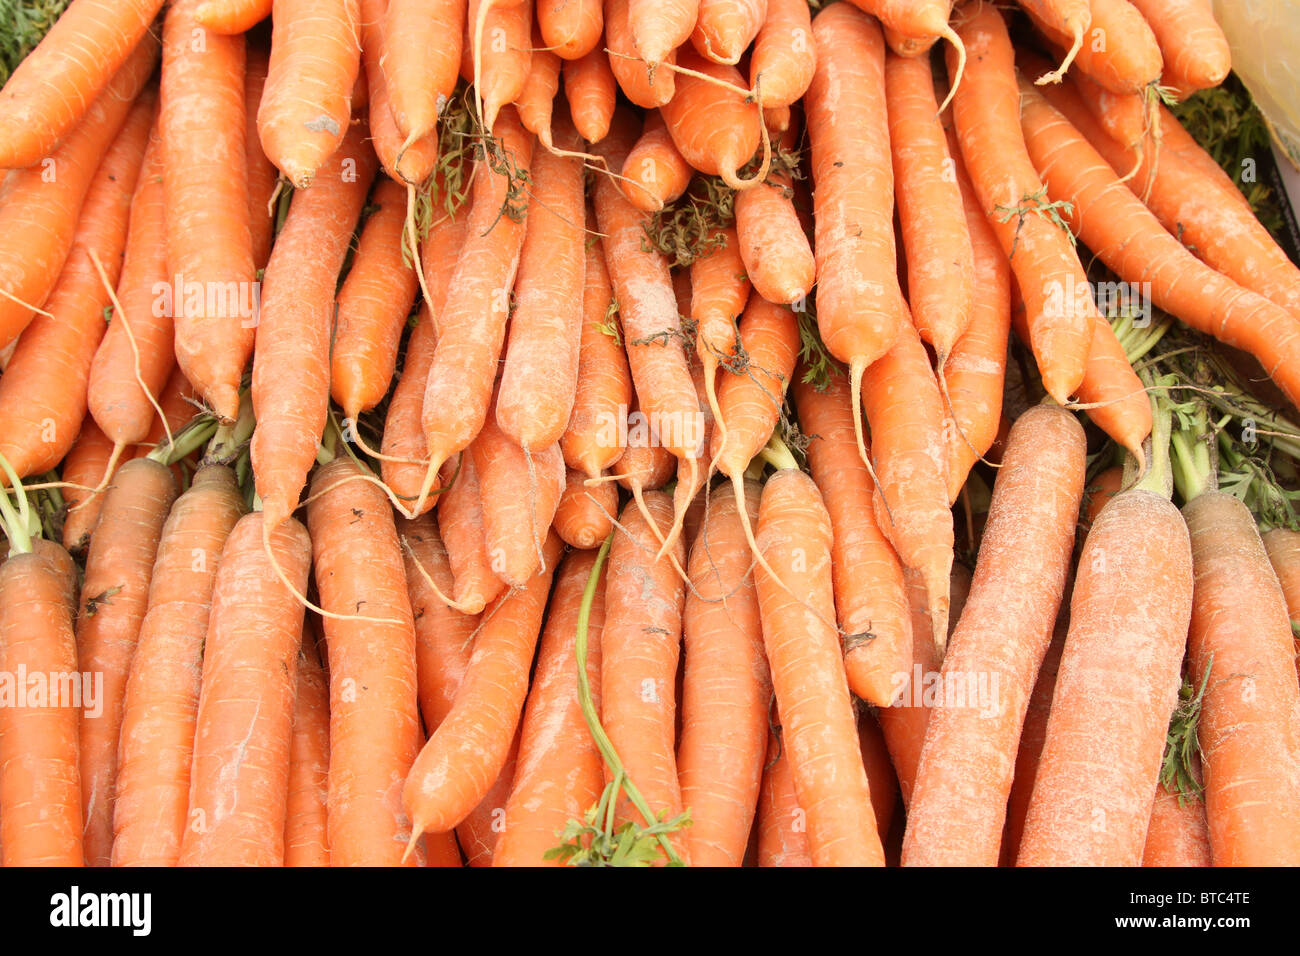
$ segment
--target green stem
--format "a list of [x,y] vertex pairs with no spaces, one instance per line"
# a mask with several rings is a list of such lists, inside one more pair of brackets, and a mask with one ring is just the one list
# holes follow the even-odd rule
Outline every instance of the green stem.
[[216,419],[208,414],[197,417],[179,432],[174,435],[170,444],[162,443],[155,447],[147,456],[151,460],[170,466],[205,446],[211,439],[218,427]]
[[756,457],[771,465],[778,470],[799,470],[799,465],[793,454],[779,436],[774,432],[767,444],[761,449]]
[[1170,441],[1174,485],[1184,502],[1189,502],[1205,492],[1217,489],[1218,484],[1215,457],[1210,443],[1214,440],[1204,402],[1194,401],[1195,410],[1190,416],[1190,427],[1173,430]]
[[[1153,420],[1152,433],[1145,444],[1147,452],[1147,472],[1139,479],[1131,473],[1136,462],[1130,457],[1125,464],[1124,487],[1130,486],[1155,493],[1167,498],[1172,498],[1174,480],[1170,457],[1171,438],[1173,413],[1170,401],[1158,391],[1149,391],[1149,395],[1152,408]],[[1154,383],[1149,372],[1144,371],[1138,376],[1149,389]]]
[[241,395],[238,414],[236,420],[228,424],[219,425],[214,433],[201,464],[231,464],[237,460],[245,444],[250,440],[256,424],[249,390]]

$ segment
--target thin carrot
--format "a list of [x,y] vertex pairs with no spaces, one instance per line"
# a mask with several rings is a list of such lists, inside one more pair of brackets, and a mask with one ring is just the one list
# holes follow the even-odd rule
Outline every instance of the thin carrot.
[[759,829],[758,846],[758,865],[777,867],[809,867],[813,865],[806,827],[806,816],[799,806],[788,756],[779,737],[771,733],[767,749],[767,763],[763,776],[757,823]]
[[467,36],[462,57],[462,74],[465,74],[465,59],[469,59],[469,71],[466,79],[473,82],[476,109],[483,129],[491,133],[496,133],[496,120],[503,107],[516,101],[524,91],[529,75],[533,47],[531,29],[533,4],[503,0],[470,0],[467,16]]
[[580,135],[589,143],[599,142],[607,133],[614,113],[618,86],[612,70],[610,57],[604,50],[597,47],[576,59],[566,59],[562,67],[564,90],[574,124]]
[[[447,550],[449,564],[454,580],[453,601],[457,610],[469,614],[478,614],[505,589],[505,581],[495,573],[486,545],[483,508],[478,475],[473,456],[469,451],[460,453],[459,472],[446,491],[441,495],[437,515],[439,532]],[[450,463],[443,473],[450,476]]]
[[254,268],[264,270],[271,251],[275,221],[271,201],[278,183],[279,172],[263,151],[257,131],[257,115],[251,104],[260,103],[269,70],[269,50],[257,44],[248,44],[245,50],[245,170],[249,211],[249,220]]
[[1199,796],[1171,792],[1162,785],[1157,788],[1150,821],[1147,831],[1142,863],[1143,867],[1210,867],[1212,863],[1205,803]]
[[[1110,90],[1119,93],[1141,92],[1161,77],[1163,61],[1155,34],[1135,5],[1127,0],[1090,0],[1090,21],[1087,27],[1088,41],[1079,46],[1075,62],[1080,71],[1086,73]],[[1025,7],[1050,39],[1063,47],[1072,47],[1076,40],[1057,31],[1047,22],[1037,20],[1032,4]]]
[[851,0],[862,10],[879,18],[888,36],[892,33],[896,36],[928,40],[941,38],[950,43],[956,62],[949,61],[952,90],[944,103],[945,108],[962,81],[967,57],[967,51],[962,38],[949,23],[953,0]]
[[1069,623],[1069,607],[1063,602],[1052,638],[1037,677],[1029,700],[1017,750],[1013,780],[1007,803],[1007,815],[1002,838],[999,866],[1014,866],[1021,845],[1025,822],[1033,793],[1036,774],[1042,755],[1056,682]]
[[[813,251],[793,203],[794,193],[790,173],[774,169],[763,183],[735,194],[734,207],[739,251],[746,275],[759,295],[771,302],[799,306],[812,290],[816,275],[816,262]],[[797,142],[796,130],[792,125],[781,138],[780,149],[795,149]]]
[[217,33],[237,34],[246,32],[272,14],[272,0],[202,0],[195,13],[198,24]]
[[[1272,566],[1278,578],[1287,604],[1289,617],[1293,622],[1300,621],[1300,533],[1282,528],[1266,531],[1262,537]],[[1300,672],[1300,647],[1297,647],[1297,668]]]
[[868,779],[877,834],[883,845],[888,840],[899,803],[899,784],[879,725],[875,717],[865,708],[859,708],[857,714],[857,726],[860,752]]
[[285,831],[285,866],[329,866],[331,859],[329,848],[327,798],[330,775],[330,715],[328,686],[320,663],[312,628],[307,628],[298,661],[297,688],[294,709]]
[[1050,72],[1040,72],[1035,82],[1040,85],[1052,83],[1059,83],[1081,50],[1091,23],[1091,0],[1017,0],[1018,4],[1034,19],[1068,40],[1068,52],[1059,66]]
[[473,867],[486,867],[494,865],[495,849],[508,824],[506,818],[506,806],[513,789],[517,768],[520,733],[517,729],[501,770],[492,786],[479,803],[456,828],[455,838],[465,857],[465,865]]
[[115,446],[113,441],[103,434],[94,421],[89,419],[84,421],[75,441],[62,465],[61,477],[68,486],[63,497],[67,508],[63,531],[63,544],[69,551],[81,553],[86,549],[102,508],[103,491],[94,494],[91,490],[106,485],[120,463],[120,456],[114,457]]

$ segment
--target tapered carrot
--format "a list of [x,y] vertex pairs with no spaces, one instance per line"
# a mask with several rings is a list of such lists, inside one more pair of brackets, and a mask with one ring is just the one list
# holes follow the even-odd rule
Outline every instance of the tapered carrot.
[[565,487],[557,506],[554,522],[555,531],[571,547],[582,549],[597,548],[612,529],[618,508],[617,485],[606,480],[594,485],[587,485],[583,473],[568,468]]
[[732,189],[743,189],[755,184],[760,178],[740,178],[739,171],[760,148],[762,119],[757,103],[750,103],[740,91],[745,88],[743,77],[734,67],[712,62],[690,51],[684,51],[679,58],[681,66],[738,89],[724,88],[714,82],[689,74],[678,75],[673,98],[659,108],[674,143],[685,160],[704,174],[720,176]]
[[[422,415],[430,462],[417,504],[422,505],[442,464],[455,453],[468,447],[487,419],[497,364],[505,337],[508,314],[508,294],[516,274],[525,232],[527,198],[511,200],[511,177],[499,169],[527,170],[532,158],[533,136],[522,129],[516,111],[511,106],[502,111],[496,133],[501,142],[492,148],[499,155],[478,160],[472,191],[472,205],[466,225],[465,240],[449,283],[449,293],[438,322],[438,342],[426,384]],[[494,168],[494,161],[507,166]]]
[[[877,23],[848,3],[826,7],[812,21],[818,63],[805,100],[806,124],[811,145],[818,297],[818,327],[827,349],[836,358],[850,365],[850,380],[855,397],[865,369],[891,348],[903,322],[898,284],[892,202],[894,187],[889,149],[884,74],[885,50]],[[838,120],[852,116],[852,123]]]
[[[1163,60],[1156,36],[1136,6],[1128,0],[1090,0],[1090,20],[1087,30],[1088,41],[1079,46],[1075,62],[1079,70],[1087,74],[1107,88],[1118,93],[1138,93],[1161,78]],[[1031,3],[1026,8],[1048,37],[1063,47],[1072,47],[1076,40],[1057,31],[1047,21],[1038,21]]]
[[161,146],[157,137],[150,138],[131,203],[130,227],[116,296],[123,309],[111,319],[91,363],[87,392],[88,409],[98,425],[117,443],[132,444],[145,440],[156,412],[150,397],[156,402],[175,363],[173,321],[170,310],[155,308],[158,283],[168,283]]
[[634,206],[646,212],[657,211],[678,198],[684,193],[694,173],[693,169],[675,146],[659,111],[648,111],[642,134],[628,154],[621,173],[626,178],[618,181],[623,193]]
[[812,37],[810,11],[807,4],[793,0],[767,0],[767,12],[755,39],[749,67],[750,86],[761,90],[763,107],[772,108],[791,105],[803,96],[812,80],[816,62],[816,50]]
[[[22,334],[0,380],[0,452],[21,477],[48,470],[61,460],[71,447],[87,409],[87,385],[94,356],[104,332],[104,313],[121,270],[131,201],[154,114],[154,98],[147,92],[138,100],[104,158],[88,190],[69,256],[47,302],[52,314],[38,316]],[[96,262],[105,270],[102,278]]]
[[[182,844],[179,865],[281,865],[284,858],[284,838],[298,653],[302,634],[303,606],[273,571],[259,512],[242,517],[229,536],[218,565],[211,613],[204,649],[202,688],[196,725],[189,806],[189,821]],[[275,562],[300,594],[306,587],[312,548],[306,530],[292,518],[268,533]]]
[[[902,856],[903,865],[996,865],[1014,767],[1015,752],[1033,683],[1048,645],[1063,592],[1084,481],[1086,443],[1081,426],[1071,414],[1053,406],[1035,406],[1016,419],[993,490],[993,498],[968,602],[950,641],[938,679],[944,697],[931,712],[911,800]],[[970,699],[971,677],[986,679],[986,709]]]
[[604,9],[600,0],[538,0],[535,13],[544,44],[567,62],[585,57],[598,48],[604,24]]
[[[799,305],[812,289],[816,274],[816,259],[793,202],[794,194],[791,175],[774,169],[763,183],[735,194],[734,203],[737,239],[745,273],[761,296],[771,302]],[[795,128],[791,126],[781,138],[781,148],[789,150],[796,147],[798,139]]]
[[456,828],[455,838],[465,857],[465,865],[473,867],[492,867],[496,847],[507,825],[506,816],[506,804],[512,792],[517,767],[520,733],[516,731],[502,768],[492,786],[479,803]]
[[1037,21],[1067,40],[1068,51],[1060,65],[1050,72],[1039,71],[1034,82],[1040,84],[1059,83],[1081,50],[1091,22],[1091,0],[1017,0],[1018,4]]
[[393,117],[403,141],[414,142],[433,130],[439,113],[455,89],[460,65],[467,9],[466,0],[389,0],[382,26],[382,52],[379,60]]
[[337,296],[337,311],[331,349],[330,393],[349,419],[377,405],[387,393],[396,364],[401,333],[417,292],[417,276],[403,258],[401,240],[406,218],[406,193],[404,187],[385,177],[380,179],[368,203],[374,208],[363,227],[352,267]]
[[503,107],[516,101],[523,92],[529,76],[532,52],[532,4],[502,0],[470,0],[467,16],[467,36],[462,57],[462,74],[465,74],[465,59],[469,59],[469,71],[465,79],[473,82],[476,106],[484,130],[496,132],[496,119]]
[[330,776],[330,720],[329,691],[314,643],[315,636],[310,628],[304,634],[303,647],[298,659],[298,682],[294,708],[285,832],[285,866],[329,866],[331,860],[328,830],[328,791]]
[[297,188],[306,188],[342,145],[350,122],[352,93],[360,65],[360,0],[279,0],[273,27],[270,66],[263,97],[258,108],[258,124],[264,152]]
[[1231,54],[1227,40],[1217,22],[1209,0],[1130,0],[1150,27],[1159,45],[1164,65],[1161,80],[1184,93],[1218,86],[1227,76],[1231,67]]
[[[523,718],[514,784],[505,807],[505,825],[492,859],[493,866],[532,866],[559,865],[543,856],[559,842],[558,835],[571,819],[580,819],[599,798],[604,785],[602,762],[579,706],[575,636],[582,595],[596,560],[595,551],[581,551],[570,554],[562,563],[541,641],[538,661]],[[597,586],[588,621],[587,677],[595,706],[600,708],[601,634],[605,617],[604,587]]]
[[450,712],[420,752],[403,788],[403,804],[413,824],[412,841],[424,832],[443,833],[455,827],[475,808],[497,779],[503,767],[520,718],[527,691],[528,678],[553,573],[562,547],[557,537],[548,537],[545,566],[523,588],[505,594],[485,613],[461,688]]
[[[843,635],[845,666],[850,687],[858,697],[882,707],[889,707],[896,693],[896,674],[911,671],[913,637],[902,568],[898,556],[877,523],[872,503],[874,484],[857,450],[848,381],[833,374],[825,391],[819,391],[796,374],[794,394],[801,431],[810,436],[807,454],[811,473],[821,491],[833,527],[832,570],[838,624]],[[927,633],[915,635],[918,641],[932,645]]]
[[[880,19],[887,38],[893,36],[897,44],[905,37],[926,41],[941,38],[949,42],[956,60],[950,63],[950,74],[953,92],[957,89],[963,77],[967,54],[963,39],[948,23],[954,0],[851,0],[862,10]],[[913,58],[918,58],[923,48],[909,51]],[[945,107],[952,95],[951,91],[944,103]]]
[[807,835],[806,816],[798,804],[789,758],[779,737],[772,733],[769,738],[758,813],[758,865],[778,867],[811,867],[813,863]]
[[[477,614],[505,588],[505,582],[496,573],[486,545],[483,508],[478,475],[472,454],[466,450],[459,457],[459,472],[440,498],[437,515],[439,532],[447,550],[449,564],[455,583],[451,596],[457,609],[468,614]],[[442,472],[449,479],[452,472],[450,463]]]
[[1058,403],[1066,403],[1082,381],[1097,312],[1069,230],[1059,219],[1051,221],[1046,191],[1027,152],[1019,122],[1018,97],[1012,47],[1000,14],[993,6],[967,6],[958,30],[972,56],[967,76],[954,98],[954,114],[963,160],[985,213],[1007,255],[1026,302],[1032,348],[1047,391]]
[[690,39],[695,51],[712,62],[728,65],[735,65],[758,33],[767,15],[768,0],[699,0],[699,10]]
[[554,103],[559,87],[562,60],[553,51],[545,50],[535,24],[532,42],[534,47],[525,84],[515,102],[523,126],[538,137],[540,142],[549,149],[553,146],[552,125]]
[[760,566],[755,573],[765,646],[800,808],[807,814],[807,828],[812,858],[817,866],[884,865],[838,638],[833,628],[834,608],[831,575],[831,522],[813,479],[795,469],[783,469],[766,481],[760,505],[757,542],[775,575]]
[[662,62],[688,39],[696,25],[701,0],[670,0],[664,3],[653,0],[628,0],[628,20],[636,51],[652,68]]
[[95,173],[157,62],[157,42],[150,38],[143,40],[92,104],[71,134],[37,165],[13,173],[0,214],[0,348],[7,346],[21,333],[51,293],[72,247],[80,210]]
[[175,866],[188,820],[191,763],[202,667],[203,638],[207,630],[217,566],[224,543],[244,508],[232,469],[216,465],[200,468],[188,490],[178,499],[162,528],[149,584],[148,603],[124,688],[113,820],[112,865],[117,866]]
[[735,228],[728,227],[716,231],[710,241],[714,246],[691,261],[689,273],[678,273],[674,278],[675,286],[680,284],[678,314],[689,315],[695,326],[695,352],[701,367],[705,398],[699,404],[717,416],[717,377],[720,364],[735,362],[738,345],[737,323],[750,298],[751,284],[748,280]]
[[[651,64],[643,60],[637,49],[630,16],[631,0],[606,0],[604,13],[605,21],[605,41],[609,67],[620,89],[634,105],[649,109],[662,106],[674,97],[676,75],[672,70],[653,68]],[[662,62],[675,65],[676,54],[670,52]]]
[[[569,422],[578,383],[587,257],[583,249],[585,214],[582,161],[542,150],[535,158],[531,172],[531,207],[514,287],[515,301],[495,411],[496,422],[504,433],[521,448],[537,453],[560,441]],[[563,147],[576,146],[576,139],[565,120],[558,139]]]
[[437,728],[450,710],[468,664],[474,634],[479,623],[478,615],[464,614],[447,607],[428,584],[426,573],[444,593],[451,593],[452,581],[446,546],[442,543],[433,515],[427,514],[410,520],[398,519],[398,531],[403,547],[407,590],[414,621],[416,641],[417,686],[423,720],[430,733]]
[[564,92],[575,127],[584,140],[590,143],[599,142],[607,133],[614,112],[618,85],[612,71],[610,57],[601,48],[595,48],[576,59],[566,59],[562,68]]
[[61,468],[61,478],[69,485],[64,494],[66,510],[63,532],[63,544],[71,552],[82,552],[87,547],[102,508],[103,491],[92,492],[110,478],[120,463],[120,455],[114,460],[115,443],[102,433],[93,420],[85,420]]
[[246,32],[271,14],[272,4],[271,0],[203,0],[196,10],[196,19],[199,25],[219,33],[237,34]]
[[1174,505],[1156,492],[1139,487],[1116,496],[1099,514],[1081,552],[1070,612],[1070,622],[1017,859],[1018,865],[1140,865],[1171,715],[1176,705],[1192,604],[1192,553],[1187,527]]
[[[362,65],[369,102],[366,111],[374,148],[384,169],[393,180],[411,185],[423,183],[433,171],[438,157],[438,133],[434,126],[416,140],[407,143],[407,135],[400,130],[395,118],[383,66],[388,0],[360,0]],[[439,44],[439,52],[448,45]]]
[[[72,686],[79,699],[65,699],[61,692],[52,701],[26,697],[0,709],[0,843],[4,866],[83,866],[82,820],[78,754],[78,724],[83,712],[90,713],[101,698],[91,699],[93,675],[82,674]],[[79,672],[73,622],[77,570],[68,553],[55,544],[37,539],[30,542],[30,550],[16,550],[10,541],[9,555],[0,567],[0,664],[8,674],[75,675]]]
[[[669,555],[681,565],[685,551],[680,540],[664,557],[656,559],[659,543],[649,524],[665,525],[671,520],[672,500],[660,491],[645,494],[648,518],[629,506],[625,508],[611,549],[605,588],[606,617],[601,635],[601,722],[626,771],[652,812],[673,819],[684,809],[675,753],[676,677],[680,655],[684,593],[683,583],[670,563]],[[641,817],[625,797],[616,812],[616,823]],[[683,860],[689,860],[683,836],[668,837]],[[642,827],[651,821],[638,820]]]
[[[722,493],[710,503],[707,520],[692,547],[688,569],[692,584],[684,610],[685,673],[682,701],[682,728],[677,755],[683,805],[691,808],[693,822],[683,838],[694,866],[740,866],[758,802],[768,731],[768,709],[771,691],[748,544],[735,497]],[[743,501],[751,524],[757,520],[761,489],[756,482],[745,482]]]
[[[416,689],[415,636],[401,553],[390,506],[382,490],[363,479],[369,473],[346,455],[316,471],[307,515],[321,606],[333,614],[322,621],[329,654],[330,730],[329,842],[332,865],[396,865],[412,830],[399,801],[401,787],[419,748],[419,720]],[[391,622],[360,621],[346,616],[359,611]]]
[[337,279],[377,163],[360,127],[353,127],[340,150],[321,171],[311,189],[297,191],[265,272],[251,391],[258,424],[250,446],[254,473],[269,529],[278,526],[296,507],[327,419],[330,323]]
[[100,92],[109,87],[114,74],[129,60],[133,52],[151,45],[145,34],[163,4],[161,0],[82,0],[58,18],[34,50],[18,65],[0,93],[0,168],[18,168],[36,165],[70,136],[75,126],[86,118]]
[[1206,808],[1212,856],[1216,866],[1293,865],[1300,860],[1300,685],[1296,681],[1293,640],[1284,599],[1247,507],[1230,494],[1210,490],[1197,496],[1182,508],[1190,532],[1196,582],[1188,648],[1191,681],[1196,688],[1205,687],[1197,733],[1204,767]]

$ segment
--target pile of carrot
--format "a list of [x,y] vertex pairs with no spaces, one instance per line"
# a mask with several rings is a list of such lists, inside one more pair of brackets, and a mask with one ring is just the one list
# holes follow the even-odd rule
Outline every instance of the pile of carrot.
[[[74,0],[0,89],[0,858],[4,866],[649,865],[1300,865],[1300,523],[1292,507],[1300,442],[1300,271],[1169,106],[1224,83],[1232,63],[1208,0],[842,0]],[[1146,309],[1114,308],[1099,286],[1130,289]]]

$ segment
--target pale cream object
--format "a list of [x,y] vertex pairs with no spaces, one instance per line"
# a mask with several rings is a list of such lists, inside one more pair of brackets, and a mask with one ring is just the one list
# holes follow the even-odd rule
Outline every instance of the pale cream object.
[[1214,12],[1229,42],[1234,70],[1246,85],[1266,119],[1279,145],[1294,167],[1300,170],[1300,64],[1293,52],[1300,49],[1300,4],[1293,0],[1213,0]]

